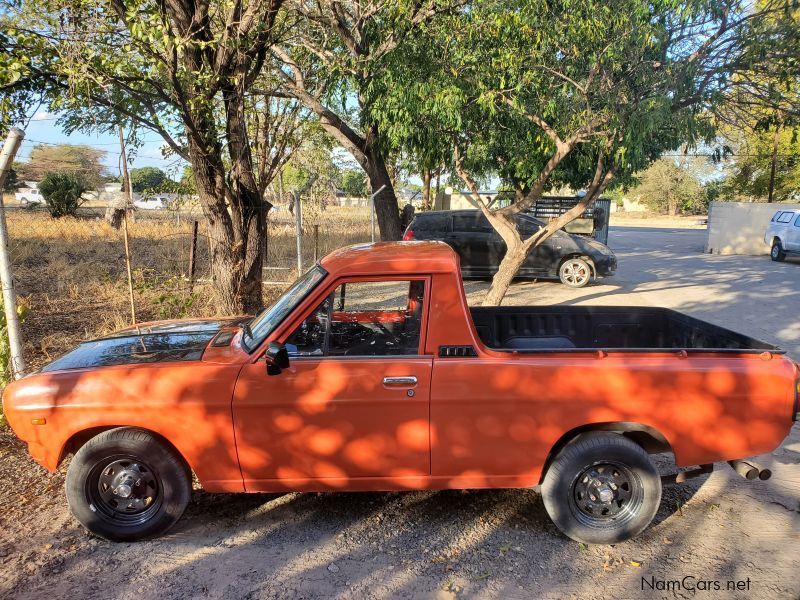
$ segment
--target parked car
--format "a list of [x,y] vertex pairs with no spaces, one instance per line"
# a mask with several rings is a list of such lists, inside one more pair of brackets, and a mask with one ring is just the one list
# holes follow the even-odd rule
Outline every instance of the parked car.
[[[506,250],[505,243],[492,227],[484,215],[479,210],[454,210],[450,211],[429,211],[418,214],[404,233],[404,240],[436,240],[443,241],[453,248],[459,256],[462,274],[466,278],[485,278],[493,276],[498,269]],[[590,238],[559,231],[532,250],[518,274],[519,278],[555,279],[570,287],[579,288],[588,284],[591,280],[612,275],[617,267],[617,258],[608,246]],[[516,214],[517,226],[523,238],[527,238],[545,224],[529,214]]]
[[38,188],[23,188],[15,193],[15,197],[22,207],[35,206],[44,203],[44,198]]
[[147,210],[161,210],[167,208],[169,202],[168,198],[161,196],[154,196],[132,201],[136,208]]
[[670,310],[650,307],[597,307],[575,306],[475,308],[467,306],[456,254],[439,241],[352,245],[329,254],[299,279],[273,306],[254,318],[172,321],[143,324],[80,345],[34,373],[10,384],[2,394],[6,419],[36,460],[52,471],[72,452],[65,489],[73,514],[91,532],[112,540],[132,540],[164,532],[180,518],[190,498],[193,472],[207,492],[369,491],[541,487],[544,505],[556,526],[571,538],[589,543],[615,543],[639,534],[659,510],[662,480],[648,453],[672,453],[676,467],[701,466],[678,475],[677,481],[710,471],[714,462],[729,461],[748,479],[769,477],[769,472],[745,457],[774,451],[798,418],[798,367],[777,347]]
[[788,254],[800,254],[800,209],[778,210],[773,216],[767,228],[764,239],[766,244],[771,248],[770,254],[772,261],[783,262]]

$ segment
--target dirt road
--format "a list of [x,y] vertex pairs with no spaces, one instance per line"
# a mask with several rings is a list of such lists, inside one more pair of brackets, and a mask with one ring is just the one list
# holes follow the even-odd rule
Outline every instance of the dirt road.
[[[21,444],[5,429],[0,434],[0,598],[284,598],[288,597],[645,598],[800,598],[800,425],[795,427],[789,439],[777,452],[758,458],[775,473],[769,482],[745,482],[725,465],[717,465],[714,473],[681,486],[666,487],[656,522],[636,540],[612,547],[586,547],[563,538],[548,520],[538,494],[528,490],[371,494],[209,495],[197,490],[183,520],[164,538],[136,544],[113,544],[88,536],[69,515],[63,495],[63,469],[51,476],[28,459]],[[657,304],[674,307],[782,345],[800,360],[800,331],[797,327],[800,263],[777,265],[756,257],[709,257],[699,253],[703,231],[639,231],[625,228],[612,230],[611,242],[620,257],[620,271],[614,279],[575,293],[553,283],[515,285],[509,303],[548,303]],[[466,286],[476,300],[485,284],[470,282]]]

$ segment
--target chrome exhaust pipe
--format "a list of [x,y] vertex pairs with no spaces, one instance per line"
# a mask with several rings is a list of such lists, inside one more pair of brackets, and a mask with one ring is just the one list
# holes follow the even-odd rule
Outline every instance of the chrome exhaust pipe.
[[734,460],[728,461],[729,465],[740,475],[746,479],[751,481],[757,479],[764,481],[770,479],[772,474],[770,470],[762,467],[757,463],[751,460],[746,460],[738,459]]

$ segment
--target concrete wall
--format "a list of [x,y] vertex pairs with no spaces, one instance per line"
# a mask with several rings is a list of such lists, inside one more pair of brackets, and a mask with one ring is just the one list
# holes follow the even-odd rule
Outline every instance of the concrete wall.
[[731,202],[712,202],[709,207],[708,233],[705,252],[716,254],[731,254],[754,255],[769,254],[770,249],[764,242],[764,236],[767,226],[775,212],[782,209],[800,209],[800,204],[794,203],[753,203]]

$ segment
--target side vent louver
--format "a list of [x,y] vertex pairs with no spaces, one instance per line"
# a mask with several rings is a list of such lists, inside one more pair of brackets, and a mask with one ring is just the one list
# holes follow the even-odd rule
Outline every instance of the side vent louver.
[[443,358],[450,357],[476,357],[477,354],[473,346],[469,345],[462,346],[440,346],[439,351],[439,356]]

